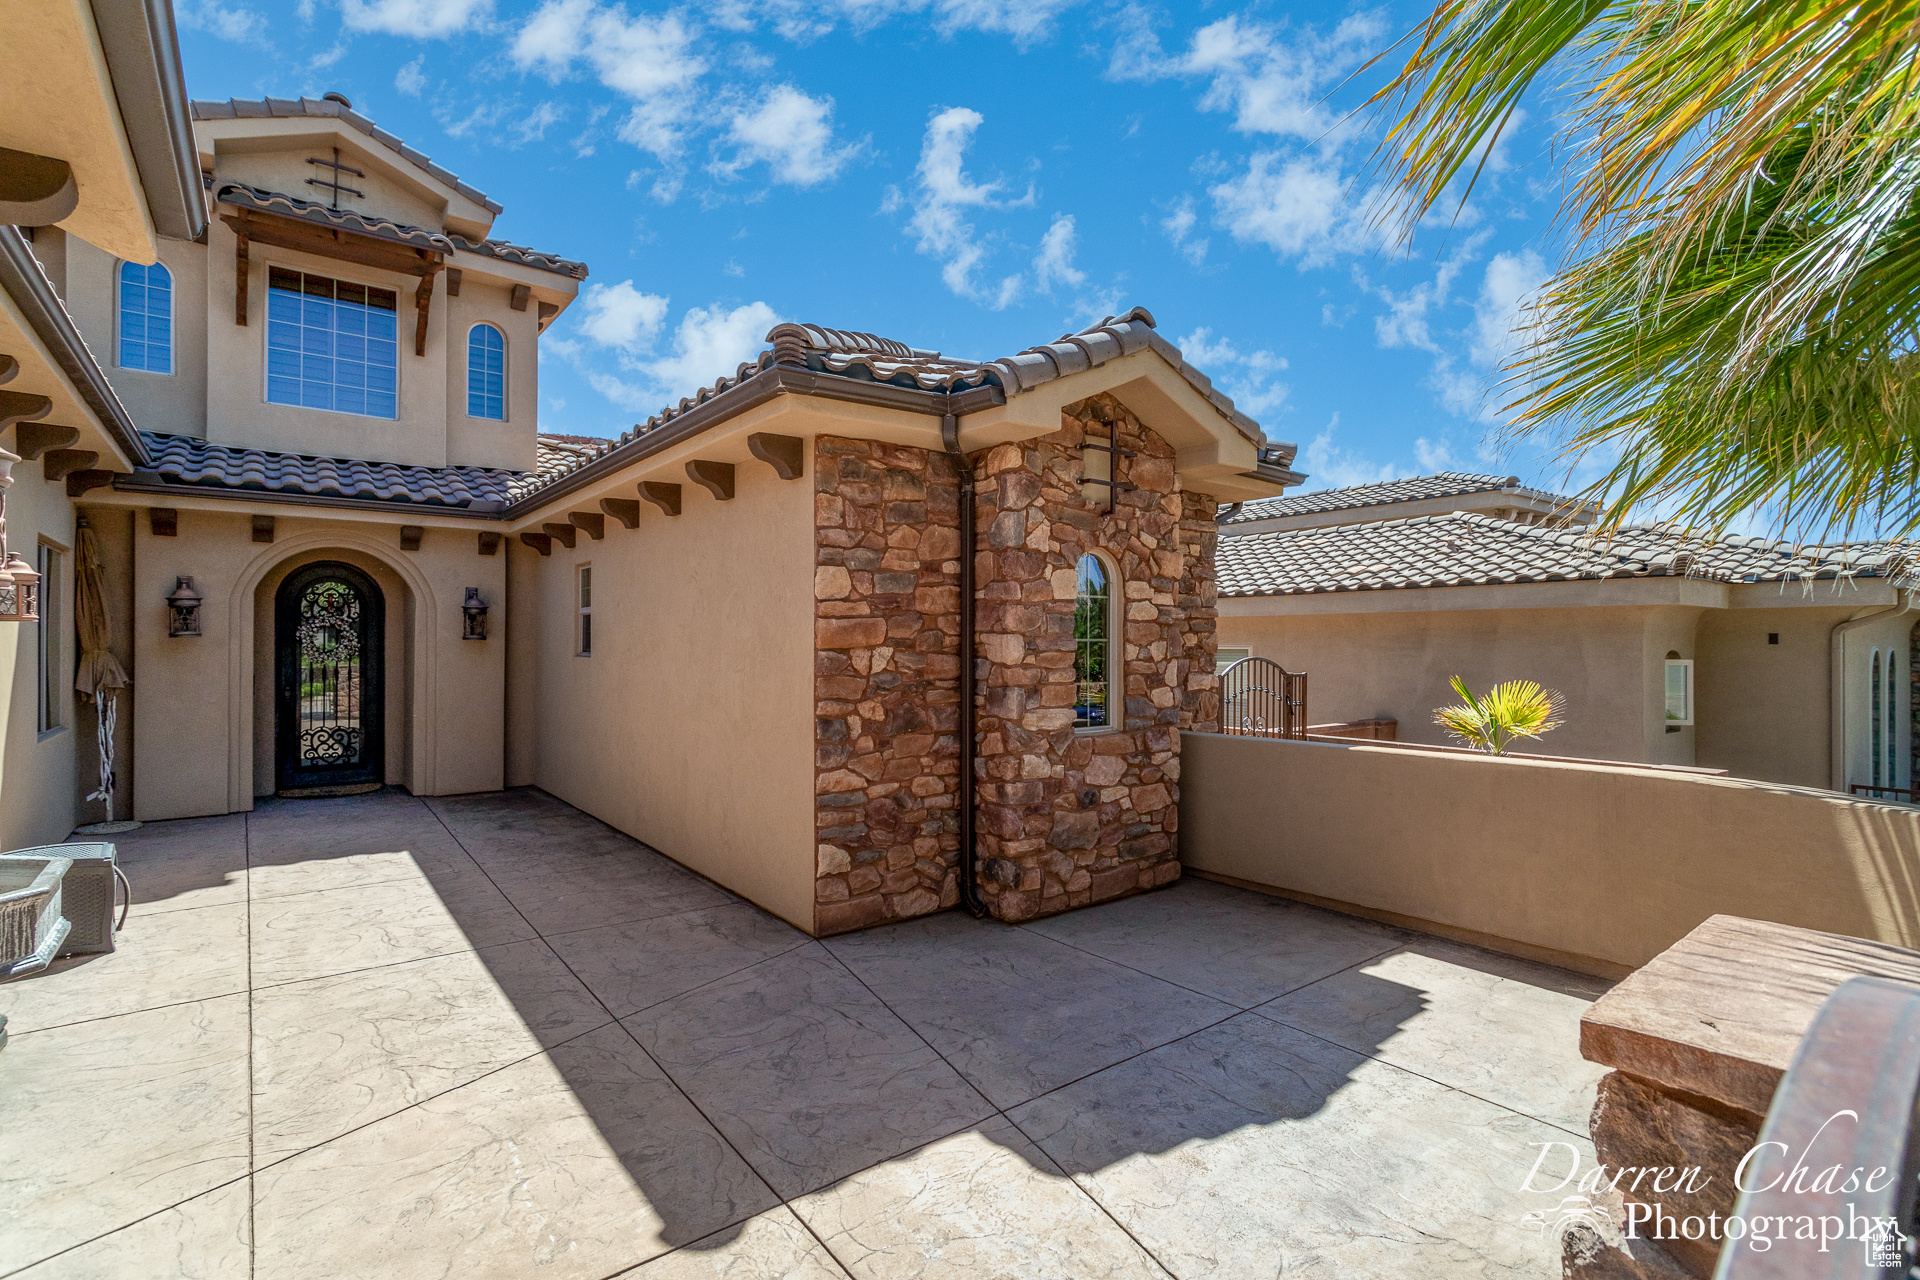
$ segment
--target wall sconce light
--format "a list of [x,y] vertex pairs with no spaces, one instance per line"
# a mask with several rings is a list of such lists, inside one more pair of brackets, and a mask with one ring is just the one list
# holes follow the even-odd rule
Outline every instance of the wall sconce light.
[[13,479],[11,466],[20,459],[10,452],[0,449],[0,622],[37,622],[40,576],[21,556],[7,553],[5,539],[4,496]]
[[465,599],[462,607],[464,621],[463,640],[485,640],[487,636],[487,626],[488,604],[482,600],[479,587],[468,587],[465,593]]
[[170,612],[169,623],[169,637],[196,636],[201,636],[200,609],[203,597],[194,589],[192,576],[179,576],[175,590],[167,597]]

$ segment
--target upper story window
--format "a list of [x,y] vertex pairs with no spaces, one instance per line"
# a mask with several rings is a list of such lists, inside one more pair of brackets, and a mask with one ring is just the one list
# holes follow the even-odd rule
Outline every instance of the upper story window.
[[389,418],[397,415],[397,294],[393,291],[274,267],[269,269],[267,343],[267,402]]
[[168,268],[158,263],[149,266],[131,262],[122,262],[119,267],[118,304],[118,365],[123,368],[167,374],[173,373],[172,320],[172,279]]
[[1089,552],[1078,561],[1075,624],[1075,729],[1111,727],[1112,686],[1111,665],[1113,603],[1112,576],[1104,559]]
[[578,641],[577,656],[590,656],[592,651],[592,600],[591,565],[578,566],[576,583],[577,587],[576,604],[578,620]]
[[475,324],[470,331],[468,347],[468,417],[505,420],[504,377],[504,357],[505,339],[500,330],[491,324]]

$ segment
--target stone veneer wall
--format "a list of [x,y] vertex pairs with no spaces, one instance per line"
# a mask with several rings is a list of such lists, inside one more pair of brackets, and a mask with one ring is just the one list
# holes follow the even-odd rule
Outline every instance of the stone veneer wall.
[[[1036,440],[994,448],[977,468],[979,717],[979,850],[981,891],[997,918],[1018,921],[1166,884],[1179,876],[1177,843],[1180,730],[1217,728],[1218,696],[1215,675],[1214,501],[1178,490],[1173,450],[1112,397],[1103,394],[1065,409],[1061,431]],[[1125,720],[1111,731],[1076,734],[1073,727],[1076,567],[1082,553],[1103,549],[1118,565],[1123,629],[1115,656]],[[1106,501],[1081,498],[1082,444],[1089,426],[1117,431],[1120,444],[1139,456],[1118,462],[1119,479],[1135,487],[1121,492],[1110,516]]]
[[816,933],[836,933],[937,910],[957,903],[958,657],[958,484],[944,453],[822,436],[815,443],[816,531]]

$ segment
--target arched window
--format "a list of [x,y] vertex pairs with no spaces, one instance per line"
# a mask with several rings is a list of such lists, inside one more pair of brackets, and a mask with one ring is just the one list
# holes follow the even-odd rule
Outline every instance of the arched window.
[[119,266],[118,301],[118,365],[123,368],[167,374],[173,373],[171,273],[158,262],[150,266],[123,261]]
[[500,330],[491,324],[475,324],[470,331],[468,351],[468,415],[472,417],[504,420],[504,337]]
[[1075,625],[1075,727],[1083,730],[1113,726],[1113,575],[1106,561],[1096,554],[1084,554],[1078,562]]

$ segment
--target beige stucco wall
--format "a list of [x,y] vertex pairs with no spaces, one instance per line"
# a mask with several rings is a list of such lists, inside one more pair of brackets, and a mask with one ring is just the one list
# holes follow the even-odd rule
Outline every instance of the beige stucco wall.
[[[1713,610],[1703,613],[1698,632],[1699,657],[1696,663],[1698,762],[1728,769],[1734,776],[1813,787],[1829,786],[1830,643],[1833,626],[1857,611],[1849,606],[1810,607],[1785,603],[1778,607]],[[1768,644],[1769,634],[1779,636],[1779,644]]]
[[[395,620],[390,590],[388,633],[405,635],[409,651],[403,670],[389,664],[388,683],[404,680],[408,693],[404,716],[388,722],[389,778],[421,794],[449,794],[500,787],[505,645],[460,640],[463,587],[477,585],[495,606],[504,595],[504,558],[479,556],[473,529],[428,527],[419,552],[401,551],[398,524],[279,515],[273,544],[252,543],[249,508],[231,512],[182,509],[176,537],[153,537],[144,509],[135,517],[133,609],[137,675],[135,816],[144,819],[196,816],[248,809],[256,792],[270,790],[270,780],[257,777],[256,734],[271,731],[257,722],[256,680],[261,644],[258,601],[260,584],[283,564],[333,556],[377,562],[403,583],[411,617]],[[181,574],[191,574],[205,599],[199,638],[169,638],[164,600]]]
[[[448,425],[447,451],[449,464],[532,470],[536,465],[535,426],[537,422],[538,303],[530,301],[524,311],[512,311],[508,283],[480,278],[464,266],[461,296],[446,299],[451,359],[446,360]],[[482,321],[497,326],[505,338],[506,370],[506,419],[499,421],[468,416],[467,344],[472,327]]]
[[1502,681],[1525,678],[1562,692],[1567,702],[1566,723],[1531,748],[1552,754],[1644,762],[1691,763],[1692,732],[1668,736],[1660,711],[1662,664],[1669,648],[1693,657],[1690,630],[1699,610],[1682,604],[1235,616],[1224,601],[1219,622],[1219,645],[1251,648],[1253,655],[1308,674],[1308,717],[1311,724],[1391,716],[1399,721],[1398,740],[1443,745],[1451,741],[1432,721],[1433,708],[1456,701],[1448,679],[1458,673],[1476,693]]
[[72,691],[75,655],[72,639],[74,515],[62,484],[45,482],[39,462],[15,464],[5,506],[7,547],[33,566],[38,546],[43,542],[65,550],[61,580],[42,584],[49,601],[56,601],[60,628],[55,686],[59,726],[42,732],[39,727],[39,683],[42,679],[36,623],[0,623],[0,724],[5,725],[0,774],[0,849],[62,841],[78,821],[76,755],[78,748],[76,695]]
[[[683,485],[683,515],[673,518],[644,503],[638,528],[629,532],[609,517],[604,541],[581,535],[572,551],[556,542],[548,559],[513,541],[509,554],[516,563],[509,630],[538,646],[532,673],[516,664],[516,675],[534,680],[531,699],[515,696],[516,711],[530,703],[535,737],[535,779],[541,787],[749,898],[805,930],[813,928],[813,478],[782,482],[762,463],[739,465],[735,499],[722,503],[694,484]],[[575,572],[589,562],[593,568],[594,653],[576,657]],[[545,518],[564,520],[564,505]]]
[[1643,964],[1717,912],[1920,946],[1920,810],[1848,800],[1830,793],[1734,779],[1612,767],[1186,734],[1181,805],[1182,859],[1190,868],[1362,910],[1606,974]]
[[[197,243],[166,240],[160,241],[160,260],[173,275],[174,370],[170,375],[120,367],[117,314],[119,260],[74,237],[65,237],[63,298],[82,335],[136,424],[146,430],[202,437],[206,436],[208,307],[206,246]],[[230,295],[225,316],[231,326],[232,307]]]

